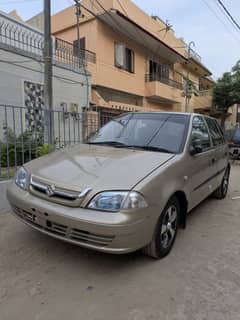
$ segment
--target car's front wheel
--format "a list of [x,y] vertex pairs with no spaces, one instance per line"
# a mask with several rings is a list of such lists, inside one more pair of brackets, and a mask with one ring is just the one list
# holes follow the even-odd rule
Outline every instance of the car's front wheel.
[[143,249],[144,253],[156,259],[165,257],[171,250],[175,240],[178,228],[180,213],[180,207],[178,199],[176,197],[172,197],[168,202],[160,217],[156,226],[154,234],[151,243]]

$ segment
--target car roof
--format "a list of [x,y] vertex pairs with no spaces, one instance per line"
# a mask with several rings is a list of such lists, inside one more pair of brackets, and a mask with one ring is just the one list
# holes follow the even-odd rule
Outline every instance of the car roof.
[[166,114],[185,115],[190,117],[197,116],[201,116],[207,118],[216,119],[210,116],[197,113],[183,112],[164,111],[141,111],[139,112],[129,112],[126,114]]

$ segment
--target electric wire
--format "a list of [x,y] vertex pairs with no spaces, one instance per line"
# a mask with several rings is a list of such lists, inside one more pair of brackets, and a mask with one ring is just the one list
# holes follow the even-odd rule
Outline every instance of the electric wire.
[[[129,16],[126,10],[123,5],[122,6],[121,0],[117,0],[117,1],[122,9],[126,16],[129,17]],[[161,46],[160,43],[158,47],[153,54],[152,59],[153,60],[154,60],[156,56],[157,56]],[[166,27],[160,30],[162,31],[166,30],[165,31],[163,38],[160,40],[162,41],[164,40],[167,34],[168,31],[167,24]]]
[[[43,70],[38,70],[27,66],[22,66],[24,65],[20,64],[17,62],[1,59],[0,58],[0,63],[5,63],[10,65],[14,65],[21,68],[32,71],[37,73],[44,74]],[[87,83],[74,80],[66,78],[61,76],[53,75],[53,77],[63,81],[64,82],[70,84],[80,84],[82,86],[88,86],[89,88],[89,84],[87,84]],[[41,63],[41,62],[34,60],[33,61],[39,62],[40,65]],[[42,65],[41,64],[41,69],[42,69]]]
[[[95,0],[95,1],[99,6],[111,19],[114,23],[116,23],[122,30],[122,27],[104,7],[99,0]],[[80,4],[82,7],[84,9],[96,18],[99,19],[98,15],[96,14],[88,8],[80,3]],[[126,9],[123,6],[120,0],[117,0],[123,11],[125,12],[126,16],[128,16]],[[94,9],[100,9],[96,7],[93,0],[91,0],[92,7],[96,8]],[[155,57],[157,54],[159,49],[154,53],[153,57]],[[70,1],[72,0],[65,0],[67,1],[73,5],[74,4]],[[198,83],[194,81],[191,81],[191,82],[196,84],[197,85]],[[164,39],[166,35],[167,33],[166,31],[164,37]],[[105,63],[103,62],[103,64],[107,64]],[[149,48],[148,51],[149,53]],[[113,66],[114,68],[114,65]]]
[[[86,101],[87,99],[86,108],[90,107],[89,106],[90,102],[89,96],[89,92],[88,88],[92,87],[91,86],[89,83],[89,79],[90,75],[87,70],[85,64],[83,63],[82,65],[86,81],[87,85],[87,94]],[[90,13],[93,14],[93,12],[92,12],[86,8],[86,7],[81,4],[80,0],[78,0],[78,1],[80,5],[81,6]],[[73,1],[67,0],[72,6],[76,6],[77,5],[75,0],[73,0],[74,2],[75,3],[71,2]],[[78,41],[80,40],[79,38]]]
[[[124,27],[120,24],[118,22],[104,7],[100,2],[99,0],[95,0],[95,1],[102,9],[111,19],[114,23],[118,25],[119,29],[122,30],[123,28]],[[159,49],[153,51],[149,49],[150,48],[143,44],[140,46],[145,49],[145,53],[149,54],[150,50],[152,53],[152,59],[154,59],[155,58],[157,53],[158,53]],[[127,29],[125,27],[125,34],[127,34],[129,39],[132,40],[132,35],[128,33]],[[122,11],[123,9],[128,18],[129,16],[126,11],[123,7],[123,6],[119,0],[118,1],[118,3],[121,5]],[[137,28],[135,29],[137,36],[138,34],[139,38],[142,38],[142,36],[138,29]],[[162,40],[158,39],[163,43],[162,44],[168,46],[163,42],[162,42],[165,37],[166,36],[166,32]],[[159,44],[159,48],[161,45],[161,44]],[[93,0],[90,1],[93,2]],[[96,6],[95,7],[96,9]],[[119,33],[119,30],[118,31]]]
[[233,27],[234,30],[233,31],[238,33],[239,31],[239,30],[229,17],[224,10],[217,0],[215,0],[215,3],[218,9],[222,15],[225,21],[225,18],[227,22],[230,23],[231,27]]
[[233,18],[232,14],[230,12],[226,7],[223,2],[224,1],[218,0],[216,0],[223,9],[226,14],[230,19],[235,26],[236,26],[239,31],[240,31],[240,26],[237,22],[235,18]]
[[208,8],[216,18],[225,28],[233,38],[235,40],[239,43],[238,44],[240,43],[240,38],[239,40],[236,36],[228,26],[219,16],[215,11],[209,4],[207,0],[202,0],[202,1]]

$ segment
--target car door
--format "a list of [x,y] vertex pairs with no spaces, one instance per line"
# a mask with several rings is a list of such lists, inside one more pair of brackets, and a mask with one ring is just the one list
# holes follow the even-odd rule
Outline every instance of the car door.
[[213,182],[216,189],[221,183],[223,175],[228,163],[228,146],[224,137],[223,131],[216,120],[216,119],[211,118],[207,117],[206,120],[212,140],[213,146],[214,146],[216,150],[216,154],[217,170],[216,176]]
[[191,209],[199,203],[211,193],[215,190],[212,184],[212,180],[217,171],[216,156],[215,149],[212,144],[207,124],[203,116],[195,115],[192,120],[192,128],[190,140],[190,147],[196,139],[200,141],[202,147],[202,151],[194,155],[189,155],[189,175],[190,201],[189,205]]

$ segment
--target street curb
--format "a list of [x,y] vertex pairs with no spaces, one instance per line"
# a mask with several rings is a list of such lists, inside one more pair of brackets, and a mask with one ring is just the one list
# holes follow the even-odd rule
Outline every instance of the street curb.
[[0,184],[9,183],[13,180],[2,180],[4,181],[0,181]]

